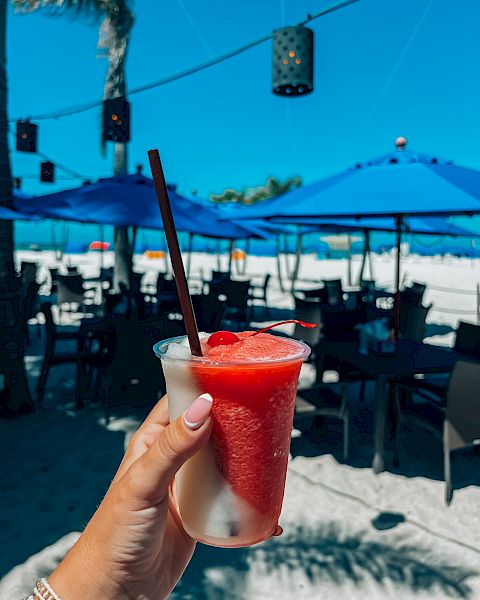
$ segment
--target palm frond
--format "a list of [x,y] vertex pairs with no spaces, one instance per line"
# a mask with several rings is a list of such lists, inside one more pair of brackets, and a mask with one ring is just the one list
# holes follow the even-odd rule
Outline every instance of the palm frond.
[[108,0],[13,0],[14,7],[21,11],[30,12],[44,8],[49,10],[54,13],[62,13],[68,11],[75,11],[80,14],[87,15],[93,14],[98,15],[105,11],[107,7]]

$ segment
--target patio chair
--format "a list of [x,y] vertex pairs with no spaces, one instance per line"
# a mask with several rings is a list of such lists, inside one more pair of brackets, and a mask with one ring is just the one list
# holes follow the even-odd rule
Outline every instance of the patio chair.
[[196,295],[192,295],[192,302],[197,322],[197,326],[200,331],[210,332],[214,332],[220,329],[225,310],[225,304],[214,294],[200,294]]
[[79,274],[75,275],[57,275],[57,302],[59,309],[59,316],[61,317],[63,311],[66,310],[65,305],[68,305],[68,310],[72,312],[74,304],[78,308],[80,307],[84,313],[85,311],[85,301],[88,297],[87,292],[95,291],[95,287],[89,288],[84,287],[84,282],[83,277]]
[[406,403],[405,397],[398,393],[398,387],[394,385],[397,416],[397,426],[395,438],[395,459],[398,464],[399,458],[400,436],[402,423],[407,420],[416,422],[442,437],[444,460],[445,500],[447,506],[452,501],[453,493],[451,470],[451,451],[480,443],[480,362],[458,361],[453,370],[448,387],[446,404],[444,408],[425,400],[417,401],[410,397]]
[[[413,378],[402,378],[401,383],[402,389],[407,393],[414,393],[428,400],[444,405],[446,404],[447,392],[451,374],[449,373],[440,373],[436,374],[420,375]],[[454,352],[469,358],[480,359],[480,326],[464,322],[460,322],[456,332],[455,342],[453,348]]]
[[[24,288],[24,292],[22,300],[23,315],[25,331],[25,338],[28,345],[30,344],[30,337],[28,324],[29,320],[36,318],[38,311],[39,313],[38,298],[38,293],[41,285],[34,280],[28,283]],[[40,326],[37,320],[38,333],[40,336]]]
[[57,293],[58,289],[58,279],[59,269],[57,268],[49,268],[50,278],[51,282],[50,289],[50,295],[53,295]]
[[348,461],[349,449],[349,410],[347,404],[347,396],[348,386],[344,383],[337,384],[327,384],[317,385],[307,389],[298,390],[297,395],[297,399],[294,416],[294,422],[304,418],[321,417],[333,418],[341,420],[343,424],[343,457],[344,461]]
[[212,293],[217,294],[221,297],[223,294],[226,298],[225,303],[226,308],[225,313],[225,318],[235,320],[238,324],[243,323],[243,324],[247,323],[248,317],[248,306],[250,287],[250,281],[244,281],[226,280],[220,284],[220,287],[216,286],[213,286]]
[[255,301],[259,301],[263,303],[266,317],[268,318],[270,311],[268,304],[267,296],[268,286],[271,278],[271,274],[266,274],[262,285],[251,285],[250,290],[250,300]]
[[403,289],[400,293],[401,304],[419,306],[422,304],[424,294],[426,289],[426,285],[424,284],[413,282],[410,286]]
[[[44,357],[39,378],[37,382],[37,404],[40,405],[44,398],[46,386],[50,369],[58,365],[69,364],[74,364],[78,366],[79,355],[78,350],[78,346],[79,336],[78,331],[70,332],[58,332],[53,317],[51,303],[43,303],[40,307],[40,311],[44,314],[45,324],[46,336]],[[75,342],[74,348],[68,351],[59,352],[57,348],[57,341],[68,341]]]
[[432,305],[426,306],[404,302],[402,299],[400,303],[399,328],[400,337],[417,342],[423,341],[425,334],[425,322],[429,311]]
[[327,297],[327,303],[330,305],[341,305],[344,301],[344,294],[341,279],[336,279],[332,280],[322,280],[326,291]]
[[31,282],[35,282],[37,277],[38,269],[38,264],[26,261],[21,261],[20,273],[22,282],[26,287]]

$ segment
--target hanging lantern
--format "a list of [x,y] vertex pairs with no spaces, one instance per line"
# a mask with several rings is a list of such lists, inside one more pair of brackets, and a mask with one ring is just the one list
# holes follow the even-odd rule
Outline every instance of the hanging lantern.
[[17,121],[16,126],[16,147],[17,151],[35,153],[37,150],[37,138],[38,126],[35,124],[28,121]]
[[49,183],[53,183],[54,181],[55,166],[51,161],[46,161],[41,163],[40,180],[42,182]]
[[105,100],[103,104],[103,140],[121,143],[127,143],[130,139],[130,103],[123,97]]
[[275,31],[273,39],[273,93],[282,96],[296,96],[308,94],[313,91],[313,61],[314,39],[313,30],[300,25],[292,27],[286,27]]

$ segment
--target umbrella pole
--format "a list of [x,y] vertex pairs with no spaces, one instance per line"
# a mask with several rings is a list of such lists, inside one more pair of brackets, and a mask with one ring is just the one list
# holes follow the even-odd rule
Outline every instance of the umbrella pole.
[[221,241],[217,239],[216,244],[217,264],[217,271],[221,272],[221,254],[220,256],[221,250]]
[[229,242],[228,253],[229,251],[228,264],[228,272],[231,277],[232,271],[232,263],[234,247],[234,242],[235,241],[231,240]]
[[104,226],[100,224],[100,228],[99,232],[101,244],[100,251],[100,268],[101,274],[103,273],[104,265],[104,249],[103,245],[104,241]]
[[401,216],[396,216],[396,250],[397,250],[395,266],[395,310],[394,333],[394,339],[398,341],[400,326],[400,281],[401,273],[400,275],[401,245],[401,229],[403,220]]
[[352,264],[351,243],[351,236],[349,233],[348,237],[347,248],[348,255],[347,256],[347,284],[350,288],[352,285]]
[[247,267],[250,253],[250,248],[251,242],[250,238],[247,238],[246,243],[245,252],[246,252],[245,256],[244,265],[244,272],[243,274],[245,275],[247,271]]
[[299,233],[297,236],[296,255],[295,260],[295,264],[293,272],[291,278],[291,292],[293,293],[298,276],[300,268],[302,253],[302,247],[303,235]]
[[369,242],[368,261],[370,277],[370,278],[373,282],[375,278],[374,276],[373,261],[373,257],[370,245],[370,240]]
[[280,234],[278,234],[276,238],[276,245],[277,249],[276,258],[277,273],[279,284],[279,286],[282,292],[285,292],[285,290],[282,279],[282,275],[281,260],[280,256],[281,252],[280,238]]
[[369,253],[370,245],[370,234],[369,230],[364,230],[364,251],[360,270],[358,280],[358,285],[361,285],[364,275],[366,265],[367,255]]

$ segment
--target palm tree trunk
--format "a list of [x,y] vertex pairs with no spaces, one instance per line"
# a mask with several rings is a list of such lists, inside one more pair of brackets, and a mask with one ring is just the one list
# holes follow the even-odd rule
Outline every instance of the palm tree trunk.
[[[129,289],[130,287],[130,275],[132,268],[132,253],[128,235],[128,227],[115,227],[114,264],[114,290],[120,291],[120,283],[124,284]],[[127,144],[115,143],[114,150],[114,175],[120,175],[127,174]]]
[[[8,142],[7,96],[6,53],[6,22],[7,0],[0,0],[0,205],[9,208],[12,204],[12,183]],[[12,221],[6,221],[0,220],[0,279],[10,279],[15,275],[14,264],[14,254],[13,225]]]
[[[7,416],[14,414],[25,408],[29,410],[33,407],[25,374],[23,336],[24,332],[24,317],[22,313],[21,290],[19,279],[15,276],[13,222],[0,220],[0,304],[2,309],[0,313],[0,363],[4,384],[0,390],[3,402],[0,408],[0,414]],[[7,0],[0,0],[0,206],[10,207],[12,203],[12,185],[8,139],[7,96],[6,51]]]

